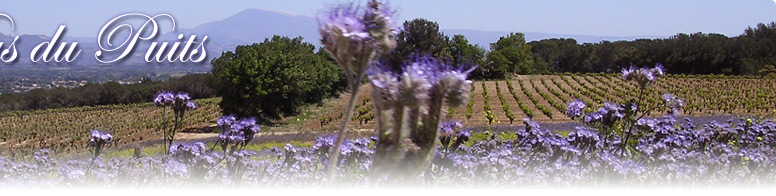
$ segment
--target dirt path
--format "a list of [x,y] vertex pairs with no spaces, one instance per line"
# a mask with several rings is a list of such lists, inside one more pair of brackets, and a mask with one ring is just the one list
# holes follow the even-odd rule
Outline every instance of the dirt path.
[[[198,140],[216,138],[218,135],[218,133],[189,133],[183,132],[185,133],[176,133],[176,140]],[[295,131],[291,132],[262,132],[258,133],[255,137],[276,136],[288,136],[304,134],[309,133],[314,134],[318,134],[322,135],[329,134],[328,132],[321,132],[319,133],[307,131]],[[353,129],[348,133],[359,133],[357,134],[366,133],[370,133],[374,131],[373,129]]]

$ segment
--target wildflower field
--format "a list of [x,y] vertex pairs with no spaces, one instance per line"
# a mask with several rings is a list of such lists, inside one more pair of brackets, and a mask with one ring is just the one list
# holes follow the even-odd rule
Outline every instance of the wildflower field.
[[[445,118],[459,119],[464,127],[489,125],[486,109],[494,116],[493,125],[512,125],[511,131],[487,132],[467,132],[472,139],[461,144],[454,151],[448,147],[440,147],[441,157],[437,158],[432,175],[436,178],[452,180],[455,176],[447,170],[465,168],[467,178],[473,182],[480,178],[507,180],[505,176],[485,175],[489,169],[518,180],[510,183],[541,185],[549,176],[532,172],[577,172],[594,172],[592,165],[580,168],[580,159],[599,159],[605,157],[583,157],[595,148],[581,149],[577,147],[580,137],[600,141],[600,135],[594,130],[583,128],[575,130],[543,130],[532,122],[553,123],[575,122],[567,115],[568,103],[577,98],[587,106],[584,112],[602,106],[601,102],[615,102],[636,98],[635,84],[624,80],[621,76],[608,74],[564,75],[518,76],[511,80],[497,81],[474,81],[469,104],[448,111]],[[773,137],[775,126],[771,119],[774,100],[774,82],[767,79],[708,76],[673,76],[663,77],[654,84],[655,89],[646,96],[649,104],[662,104],[661,94],[671,92],[680,97],[687,97],[685,106],[677,112],[679,117],[663,118],[667,111],[655,111],[649,115],[656,117],[653,126],[660,125],[665,135],[640,141],[637,145],[655,154],[655,147],[662,157],[658,159],[642,157],[637,160],[616,156],[617,148],[612,148],[606,158],[623,165],[608,165],[610,171],[594,171],[601,175],[615,172],[617,177],[595,182],[603,184],[622,178],[641,176],[639,181],[679,174],[648,167],[648,164],[678,164],[676,155],[664,153],[681,153],[681,159],[694,159],[695,165],[661,165],[681,170],[683,176],[672,176],[676,182],[696,183],[702,175],[722,175],[709,173],[709,169],[727,167],[738,168],[719,182],[737,181],[729,175],[743,176],[756,175],[763,179],[747,179],[765,184],[774,180],[750,169],[770,169]],[[157,169],[160,174],[156,180],[165,180],[172,160],[163,155],[164,147],[159,146],[162,136],[159,130],[162,109],[149,103],[139,104],[12,112],[2,114],[3,140],[3,180],[23,178],[34,180],[42,176],[14,176],[38,171],[45,160],[50,172],[72,172],[68,168],[81,168],[74,174],[63,173],[49,185],[55,186],[61,183],[102,184],[106,183],[115,185],[127,183],[116,178],[119,170],[128,170],[125,178],[147,178],[135,166],[144,164]],[[257,136],[250,146],[252,164],[268,164],[261,167],[300,172],[313,172],[304,176],[292,176],[304,180],[275,184],[265,184],[272,174],[258,173],[256,166],[242,175],[256,175],[253,184],[274,185],[295,182],[315,184],[323,178],[312,174],[321,171],[321,160],[334,142],[329,134],[332,128],[315,120],[341,115],[347,95],[325,101],[326,105],[308,107],[301,115],[284,118],[284,122],[269,129],[275,132],[295,132],[301,130],[308,132],[307,136],[288,139],[266,136]],[[361,97],[350,128],[370,129],[363,133],[350,133],[349,138],[366,138],[359,140],[347,140],[344,155],[354,164],[351,169],[359,172],[341,175],[354,175],[368,171],[368,164],[373,153],[368,135],[373,135],[374,120],[359,122],[360,118],[371,115],[373,110],[369,96],[371,88],[365,85],[361,90]],[[199,108],[190,112],[184,123],[189,135],[202,135],[198,137],[183,139],[201,147],[197,153],[225,156],[208,150],[214,146],[218,130],[214,130],[220,113],[217,99],[194,100]],[[89,148],[89,129],[109,130],[115,139],[102,150],[110,156],[110,160],[98,158],[96,167],[106,181],[85,180],[88,161],[78,162],[48,158],[40,159],[43,155],[62,158],[80,157]],[[539,137],[543,135],[558,139],[554,145],[569,145],[577,148],[559,155],[545,154],[543,158],[521,154],[545,147]],[[695,124],[687,117],[737,114],[745,117],[754,116],[755,122],[747,122],[745,118],[709,124]],[[576,180],[563,182],[569,185],[583,185],[594,176],[565,176]],[[195,169],[180,162],[180,175],[190,179]],[[141,145],[143,159],[134,156],[133,144]],[[558,164],[546,169],[554,171],[532,171],[528,169],[539,169],[538,164]],[[534,112],[528,129],[523,128],[530,113]],[[516,150],[515,142],[530,142],[525,140],[534,140]],[[716,142],[726,149],[706,149]],[[510,123],[506,110],[514,116],[514,122]],[[564,149],[560,146],[556,149],[544,149],[545,153]],[[457,127],[452,139],[463,129]],[[546,115],[538,105],[550,110]],[[212,180],[228,180],[211,175]],[[452,181],[437,181],[442,186]],[[213,159],[209,161],[211,167],[217,165]],[[689,148],[676,152],[678,146]],[[692,138],[676,142],[675,138]],[[447,139],[448,146],[455,142]],[[702,160],[714,158],[712,162]]]
[[[506,80],[473,81],[468,78],[475,68],[453,64],[429,55],[415,55],[405,61],[398,72],[385,64],[377,63],[377,56],[395,49],[400,28],[393,21],[393,11],[381,2],[372,0],[364,8],[349,3],[331,7],[318,17],[323,50],[343,68],[349,90],[338,98],[325,101],[322,106],[307,106],[299,115],[286,117],[265,125],[256,117],[222,113],[218,99],[192,100],[187,92],[160,92],[148,103],[142,104],[9,112],[0,115],[1,137],[0,186],[47,187],[264,187],[462,187],[644,187],[667,186],[690,187],[772,187],[776,181],[776,124],[773,120],[776,88],[774,79],[748,77],[667,75],[663,65],[628,67],[615,74],[575,74],[519,76]],[[546,123],[569,123],[574,127],[563,131],[547,129]],[[726,120],[695,123],[695,117],[725,115]]]

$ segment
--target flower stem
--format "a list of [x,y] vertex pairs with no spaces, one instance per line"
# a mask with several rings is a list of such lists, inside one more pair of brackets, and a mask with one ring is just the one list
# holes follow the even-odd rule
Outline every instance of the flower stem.
[[165,146],[166,147],[164,151],[167,156],[169,153],[169,147],[167,144],[167,125],[168,121],[166,117],[167,109],[166,111],[166,106],[163,106],[162,111],[162,125],[163,139]]
[[[631,122],[629,122],[629,129],[624,131],[626,131],[626,136],[624,141],[623,142],[622,150],[624,151],[627,145],[636,122],[642,117],[637,117],[639,118],[631,119],[630,118]],[[638,110],[634,111],[634,116],[638,116],[638,112],[642,111],[642,105],[641,105],[645,90],[643,89],[644,88],[640,89],[639,97],[637,101],[637,109]]]
[[338,162],[340,151],[340,147],[343,141],[344,132],[350,122],[355,105],[355,102],[358,96],[360,80],[357,80],[351,87],[351,97],[348,103],[347,109],[343,118],[341,122],[340,128],[337,134],[337,139],[334,146],[331,151],[329,160],[326,167],[327,179],[333,183],[335,175],[334,174],[337,161]]

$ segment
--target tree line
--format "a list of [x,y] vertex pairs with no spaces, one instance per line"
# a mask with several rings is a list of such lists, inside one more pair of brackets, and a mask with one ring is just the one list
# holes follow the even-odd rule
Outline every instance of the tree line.
[[0,95],[0,112],[15,110],[23,110],[46,109],[66,107],[88,106],[137,103],[150,102],[158,92],[164,91],[183,92],[187,92],[193,99],[216,97],[216,92],[209,81],[210,74],[192,74],[178,78],[174,78],[167,81],[156,81],[146,78],[135,84],[123,85],[116,82],[108,82],[100,84],[96,83],[88,83],[84,86],[70,89],[61,87],[52,89],[35,89],[24,93]]
[[631,66],[643,67],[663,64],[670,74],[714,74],[737,75],[757,75],[774,73],[773,66],[776,62],[776,22],[749,27],[738,37],[728,37],[722,34],[708,33],[679,34],[667,38],[651,39],[639,39],[631,41],[603,41],[596,43],[579,43],[573,38],[557,38],[526,42],[523,33],[511,33],[500,38],[489,45],[487,50],[482,46],[472,44],[462,35],[447,36],[440,32],[437,22],[421,19],[415,19],[403,23],[404,30],[399,36],[397,49],[383,57],[383,62],[391,64],[398,72],[404,60],[413,55],[432,55],[438,58],[443,58],[454,64],[467,66],[478,65],[472,76],[477,79],[502,79],[514,74],[583,73],[596,72],[612,73]]

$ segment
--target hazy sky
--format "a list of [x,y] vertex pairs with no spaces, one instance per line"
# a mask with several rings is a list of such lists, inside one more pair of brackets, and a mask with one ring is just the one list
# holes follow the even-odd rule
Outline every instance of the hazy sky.
[[[704,32],[709,33],[720,33],[730,36],[738,36],[747,27],[758,23],[776,21],[776,0],[574,0],[535,0],[531,1],[515,0],[392,0],[388,3],[398,9],[401,21],[420,17],[437,21],[442,29],[469,29],[566,34],[614,36],[668,36],[680,33]],[[16,22],[16,31],[10,32],[10,26],[6,20],[0,21],[0,34],[39,34],[52,35],[60,23],[68,26],[67,36],[95,37],[101,27],[109,20],[116,16],[126,13],[135,12],[153,15],[167,12],[175,17],[179,28],[192,28],[204,23],[221,20],[248,8],[268,9],[303,15],[313,16],[326,5],[351,1],[333,0],[314,1],[308,0],[262,0],[258,1],[234,0],[202,1],[164,0],[104,0],[96,1],[76,0],[16,1],[0,0],[0,13],[9,14]]]

